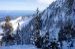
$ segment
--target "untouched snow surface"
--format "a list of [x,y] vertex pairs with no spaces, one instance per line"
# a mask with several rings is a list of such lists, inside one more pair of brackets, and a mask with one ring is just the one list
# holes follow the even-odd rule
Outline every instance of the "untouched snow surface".
[[31,45],[14,45],[12,46],[4,46],[0,47],[0,49],[37,49],[35,46]]

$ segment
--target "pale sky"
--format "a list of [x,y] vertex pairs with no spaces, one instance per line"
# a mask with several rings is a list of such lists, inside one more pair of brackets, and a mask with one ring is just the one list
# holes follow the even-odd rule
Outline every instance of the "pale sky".
[[38,7],[40,10],[44,10],[46,7],[50,6],[48,5],[50,4],[54,1],[56,0],[0,0],[0,10],[36,10]]

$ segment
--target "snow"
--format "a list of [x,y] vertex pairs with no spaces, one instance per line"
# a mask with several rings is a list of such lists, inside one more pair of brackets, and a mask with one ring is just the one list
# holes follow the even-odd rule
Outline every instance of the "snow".
[[[30,19],[31,21],[33,17],[28,18],[30,17],[24,17],[23,19],[21,15],[20,17],[19,17],[15,19],[10,21],[12,24],[14,30],[12,31],[16,31],[18,26],[18,22],[20,26],[18,27],[22,28],[25,24],[26,26],[30,21]],[[4,21],[0,23],[0,26],[4,24],[5,22]],[[2,33],[2,28],[0,27],[1,32],[0,33]]]
[[24,17],[24,18],[21,16],[16,19],[14,20],[11,20],[12,26],[13,24],[14,31],[18,29],[16,28],[19,27],[18,24],[18,22],[20,26],[23,26],[24,22],[25,24],[29,22],[30,21],[28,20],[32,18]]
[[1,41],[3,36],[0,36],[0,41]]
[[[32,45],[15,45],[11,46],[1,46],[0,49],[37,49],[36,46]],[[67,43],[69,42],[63,41],[63,47],[62,45],[63,48],[61,49],[70,49],[69,45],[70,45],[71,42]],[[74,46],[72,47],[71,48],[71,49],[75,49],[75,40],[73,41],[74,43],[73,42]]]
[[4,46],[0,47],[0,49],[38,49],[33,45],[15,45],[11,46]]
[[20,22],[20,26],[21,28],[24,27],[28,24],[29,24],[29,22],[34,18],[32,17],[29,18],[24,20]]
[[[27,26],[25,25],[29,24],[29,22],[34,18],[32,17],[23,17],[21,16],[15,19],[10,21],[12,24],[13,29],[12,33],[15,34],[16,34],[16,30],[19,29],[21,30],[21,28]],[[4,33],[2,28],[0,27],[0,34]],[[1,26],[6,22],[4,21],[0,23],[0,26]],[[3,36],[1,34],[0,36],[0,40],[1,40]],[[19,27],[18,25],[19,22]]]
[[3,33],[3,30],[0,26],[0,33]]
[[69,42],[63,41],[63,49],[71,49],[69,48],[74,49],[75,49],[75,48],[75,39],[73,44],[74,46],[72,47],[70,47],[71,42]]
[[[64,6],[64,7],[62,3],[65,2],[65,0],[59,0],[56,4],[60,4],[57,6],[53,5],[51,10],[51,8],[49,9],[49,7],[45,10],[44,13],[43,13],[41,18],[43,20],[43,23],[44,25],[42,30],[40,30],[40,34],[41,36],[44,36],[46,32],[49,31],[50,34],[50,37],[49,38],[51,40],[53,39],[56,38],[56,40],[58,40],[58,34],[60,30],[60,27],[58,26],[58,23],[60,23],[59,21],[61,21],[62,19],[63,23],[65,23],[67,20],[69,16],[66,17],[66,12],[69,9]],[[25,17],[24,19],[22,17],[19,17],[17,19],[14,20],[11,20],[15,32],[17,30],[17,27],[19,27],[21,29],[23,27],[27,26],[29,24],[29,22],[31,22],[32,19],[33,19],[33,17]],[[0,49],[36,49],[36,47],[32,45],[13,45],[13,46],[4,46],[0,48]],[[69,43],[65,41],[63,41],[63,49],[70,49],[69,44],[72,44],[69,42]],[[63,6],[63,9],[62,8],[60,9],[61,10],[61,12],[57,11],[56,10],[58,7],[62,7]],[[32,29],[32,30],[34,29],[34,26],[32,24],[31,26],[30,29]],[[75,49],[75,42],[73,43],[74,44],[74,47],[72,47],[72,49]],[[1,31],[0,31],[1,34],[3,30],[2,30],[2,28],[0,28]],[[2,38],[2,36],[0,36],[0,40]],[[57,14],[56,15],[54,15],[57,12]],[[51,25],[49,25],[49,21]],[[19,26],[18,26],[18,23],[19,23]],[[74,19],[74,17],[72,17]],[[61,24],[59,24],[61,26]],[[47,30],[47,28],[49,29]],[[4,22],[1,22],[4,23]],[[24,36],[25,39],[25,36]],[[75,2],[75,1],[74,1]],[[47,22],[47,23],[46,23]],[[62,23],[62,22],[61,22]],[[63,24],[62,24],[63,25]],[[26,34],[27,35],[27,34]],[[75,40],[74,41],[75,41]]]

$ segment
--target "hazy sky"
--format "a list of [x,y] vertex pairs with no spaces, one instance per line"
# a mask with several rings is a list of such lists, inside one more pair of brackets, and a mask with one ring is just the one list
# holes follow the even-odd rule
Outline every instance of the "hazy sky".
[[42,10],[49,6],[49,4],[50,4],[54,1],[56,0],[0,0],[0,10],[36,10],[37,6],[40,10]]

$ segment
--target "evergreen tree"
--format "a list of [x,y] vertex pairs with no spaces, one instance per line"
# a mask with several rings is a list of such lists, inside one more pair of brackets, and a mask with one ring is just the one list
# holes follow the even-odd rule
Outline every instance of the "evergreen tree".
[[35,19],[35,27],[34,25],[35,29],[34,36],[34,41],[35,45],[39,48],[41,48],[42,44],[41,46],[41,38],[40,34],[41,24],[40,25],[41,22],[39,14],[39,11],[37,7],[37,13]]
[[49,49],[50,48],[49,45],[50,47],[49,40],[49,32],[46,32],[45,36],[43,38],[43,44],[42,48],[45,49]]
[[69,15],[73,12],[72,11],[73,6],[72,8],[74,0],[66,0],[65,3],[66,1],[66,6],[68,9],[69,10],[65,13],[68,15]]
[[16,33],[16,38],[15,36],[16,40],[16,44],[18,44],[16,45],[21,44],[22,40],[20,34],[19,22],[18,25]]
[[12,23],[10,23],[10,19],[11,20],[9,16],[7,16],[5,20],[5,24],[2,26],[4,33],[4,35],[2,39],[3,42],[6,42],[6,44],[11,44],[14,40],[13,36],[12,38],[12,33],[11,33],[13,30]]
[[58,43],[54,41],[52,41],[50,45],[50,48],[53,49],[60,49],[58,47]]

